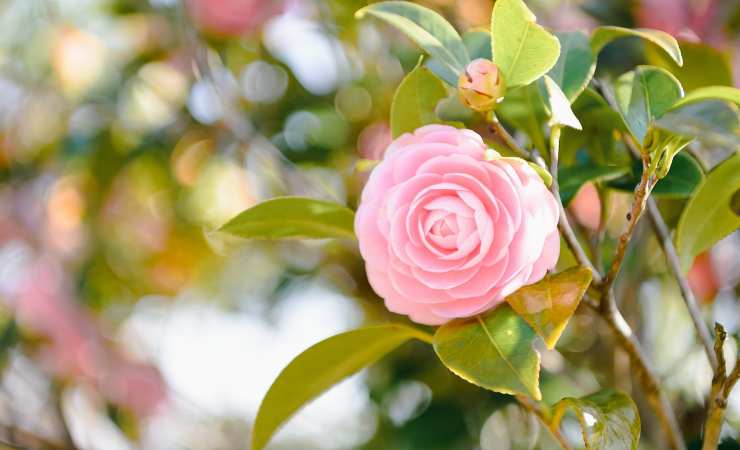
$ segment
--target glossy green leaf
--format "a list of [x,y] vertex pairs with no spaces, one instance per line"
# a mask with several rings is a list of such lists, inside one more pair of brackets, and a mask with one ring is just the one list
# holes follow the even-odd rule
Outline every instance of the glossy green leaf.
[[560,43],[561,49],[559,58],[548,74],[560,87],[571,103],[582,93],[592,78],[596,68],[596,59],[592,53],[588,36],[581,31],[555,33]]
[[605,181],[613,180],[622,176],[629,172],[631,168],[624,166],[603,166],[592,164],[580,164],[572,166],[564,167],[559,168],[558,172],[559,192],[564,206],[567,206],[579,191],[582,185],[588,182]]
[[431,56],[443,64],[454,73],[459,73],[463,71],[465,66],[470,60],[465,46],[461,38],[452,25],[436,12],[432,10],[410,2],[400,1],[386,1],[369,5],[357,11],[354,16],[358,19],[368,15],[381,19],[399,29]]
[[720,147],[731,149],[740,147],[740,111],[737,106],[723,101],[705,101],[687,105],[683,107],[671,110],[658,120],[656,124],[658,127],[675,133],[694,137],[709,146]]
[[471,60],[482,58],[492,60],[491,39],[491,33],[487,30],[474,29],[466,32],[461,36],[466,47]]
[[509,305],[534,329],[537,334],[543,338],[547,347],[553,349],[573,314],[590,283],[592,278],[591,270],[584,267],[578,266],[544,278],[539,282],[521,288],[506,298]]
[[649,66],[639,66],[633,71],[628,72],[618,78],[615,85],[615,97],[619,111],[623,118],[630,132],[640,143],[644,142],[649,130],[657,119],[667,112],[683,95],[683,91],[679,82],[668,72],[663,69]]
[[517,129],[524,132],[529,139],[531,145],[543,153],[547,152],[546,139],[544,131],[548,116],[540,90],[536,83],[508,92],[505,98],[499,105],[496,110],[496,114],[506,122],[512,125]]
[[636,450],[640,439],[641,424],[638,409],[630,397],[622,393],[606,389],[582,398],[565,398],[559,401],[553,408],[553,422],[557,427],[568,410],[574,413],[579,423],[586,450]]
[[676,230],[676,246],[681,262],[682,267],[686,272],[697,255],[740,227],[740,215],[733,207],[733,200],[740,190],[740,154],[736,153],[714,168],[696,190],[683,211]]
[[606,45],[617,39],[628,37],[637,37],[656,45],[666,53],[680,66],[683,64],[683,59],[679,45],[675,38],[669,34],[658,30],[640,28],[632,29],[614,26],[602,26],[596,28],[593,32],[591,38],[591,47],[594,54],[598,54]]
[[535,337],[534,331],[509,306],[504,304],[489,312],[467,319],[454,320],[439,327],[434,337],[434,348],[442,362],[454,373],[469,382],[493,391],[509,394],[524,394],[539,400],[541,396],[539,385],[540,355],[531,347]]
[[[674,158],[670,170],[666,176],[658,181],[651,193],[652,196],[667,198],[686,198],[692,195],[695,190],[701,183],[704,179],[704,175],[700,165],[693,157],[686,153],[678,153]],[[617,179],[609,183],[610,187],[629,192],[633,192],[634,188],[639,182],[642,172],[642,166],[640,162],[635,161],[632,167],[632,171],[628,176]]]
[[221,231],[244,238],[255,239],[312,238],[354,237],[354,212],[345,206],[327,201],[301,197],[278,197],[258,204],[244,211],[232,219],[220,228]]
[[548,122],[549,127],[566,126],[580,130],[582,129],[582,125],[571,109],[570,102],[556,82],[552,80],[549,76],[545,75],[539,84],[542,97],[545,100],[546,110],[551,118]]
[[522,0],[498,0],[494,5],[491,19],[492,47],[494,61],[502,72],[504,81],[509,89],[520,86],[529,84],[549,71],[557,61],[560,53],[560,44],[557,38],[536,23],[536,17],[527,7]]
[[706,44],[683,41],[679,43],[684,63],[680,66],[663,52],[653,46],[649,46],[646,50],[646,56],[649,64],[666,69],[678,79],[687,93],[699,88],[713,85],[732,86],[733,82],[730,60],[726,54]]
[[406,76],[397,89],[394,95],[391,107],[390,116],[391,131],[394,138],[406,132],[412,132],[419,127],[439,121],[435,112],[438,103],[447,96],[447,90],[442,81],[438,78],[428,69],[422,66],[418,66]]
[[372,364],[382,357],[412,338],[428,341],[429,337],[417,329],[398,324],[389,324],[359,329],[339,334],[326,339],[310,347],[290,362],[281,372],[271,386],[263,399],[254,423],[252,438],[252,449],[259,450],[265,446],[278,427],[308,402],[343,379]]
[[710,100],[718,100],[727,101],[740,106],[740,89],[724,86],[710,86],[697,89],[691,92],[684,97],[675,102],[671,107],[672,109],[679,108],[683,106],[698,102]]

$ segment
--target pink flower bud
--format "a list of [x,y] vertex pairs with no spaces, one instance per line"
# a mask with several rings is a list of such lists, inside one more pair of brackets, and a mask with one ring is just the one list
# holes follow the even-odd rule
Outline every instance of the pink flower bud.
[[502,100],[505,93],[505,84],[497,66],[492,61],[480,58],[469,63],[464,71],[460,76],[458,82],[459,94],[462,101],[470,108],[482,112],[487,112],[495,109],[496,105]]

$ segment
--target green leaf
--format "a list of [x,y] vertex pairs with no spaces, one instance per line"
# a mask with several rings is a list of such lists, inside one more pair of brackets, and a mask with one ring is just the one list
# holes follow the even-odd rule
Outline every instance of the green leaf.
[[676,101],[671,107],[672,110],[690,104],[703,101],[712,100],[719,100],[726,101],[740,105],[740,89],[724,86],[710,86],[697,89],[691,92],[684,97]]
[[496,111],[497,115],[517,129],[523,131],[529,137],[531,145],[535,147],[543,153],[547,151],[546,141],[544,132],[544,128],[547,121],[547,113],[539,87],[535,83],[516,90],[508,92],[505,98],[499,105]]
[[561,272],[552,276],[548,275],[537,283],[523,287],[506,298],[507,302],[544,340],[547,347],[552,349],[555,345],[577,307],[592,279],[592,271],[586,267],[578,266]]
[[683,66],[679,66],[663,52],[652,46],[646,48],[646,56],[649,64],[663,68],[672,73],[680,82],[687,93],[702,87],[715,85],[732,86],[733,82],[730,60],[726,54],[706,44],[683,41],[679,43],[684,61]]
[[663,69],[649,66],[639,66],[633,71],[627,72],[618,78],[615,87],[615,97],[619,111],[623,118],[631,134],[636,138],[638,142],[643,143],[654,122],[669,110],[683,95],[683,91],[679,82],[668,72]]
[[586,450],[637,450],[641,428],[639,413],[635,404],[626,394],[607,389],[581,398],[565,398],[559,401],[553,408],[553,423],[558,427],[567,410],[571,410],[578,420]]
[[559,190],[562,201],[565,207],[570,203],[580,189],[582,185],[588,182],[605,181],[616,179],[624,175],[630,171],[630,167],[618,166],[601,166],[590,163],[588,164],[580,164],[573,166],[559,168],[558,172]]
[[438,78],[428,69],[422,66],[418,66],[406,76],[397,89],[394,95],[391,107],[390,118],[392,135],[395,138],[406,132],[412,132],[421,126],[439,121],[435,113],[436,108],[438,103],[447,96],[447,90],[442,81]]
[[731,148],[740,148],[740,113],[737,106],[723,101],[714,100],[690,104],[683,107],[671,110],[658,120],[656,125],[660,128],[679,134],[695,137],[708,146]]
[[582,129],[582,125],[571,109],[570,102],[556,82],[552,80],[549,76],[545,75],[542,79],[543,80],[540,84],[540,88],[541,94],[546,104],[546,109],[551,117],[547,124],[551,127],[566,126],[580,130]]
[[482,58],[489,60],[492,60],[491,40],[491,33],[487,30],[474,29],[466,32],[461,36],[466,47],[471,60]]
[[680,66],[683,64],[683,59],[679,45],[675,38],[669,34],[658,30],[648,29],[642,28],[632,29],[614,26],[602,26],[595,29],[592,34],[591,39],[591,46],[593,53],[597,55],[606,45],[617,39],[628,37],[637,37],[656,45],[664,51]]
[[585,33],[579,31],[555,33],[561,45],[560,55],[556,63],[548,73],[549,77],[553,79],[563,91],[570,102],[574,101],[586,87],[593,76],[596,68],[596,59],[592,53],[588,37]]
[[371,364],[412,338],[429,342],[429,337],[419,330],[399,324],[389,324],[353,330],[330,337],[310,347],[290,362],[277,377],[263,399],[254,423],[252,438],[252,449],[259,450],[265,446],[278,427],[308,402],[338,382]]
[[[704,175],[700,165],[693,157],[685,153],[678,153],[674,158],[667,176],[659,180],[651,192],[651,195],[664,198],[686,198],[691,196],[695,190],[704,179]],[[634,161],[632,171],[628,176],[613,181],[609,183],[610,187],[628,192],[632,192],[639,182],[642,172],[642,166],[640,162]]]
[[370,15],[385,21],[401,31],[430,55],[440,62],[453,72],[459,74],[470,60],[465,45],[453,26],[435,11],[410,2],[400,1],[388,1],[371,4],[357,11],[354,16],[359,19],[366,15]]
[[354,237],[354,212],[345,206],[327,201],[301,197],[278,197],[258,204],[242,212],[220,228],[221,231],[244,238],[255,239],[311,238]]
[[539,400],[541,396],[539,385],[540,355],[531,347],[535,337],[534,331],[509,306],[504,304],[489,312],[467,319],[460,319],[449,322],[438,328],[434,336],[434,348],[441,361],[454,373],[469,382],[490,390],[507,394],[524,394]]
[[740,154],[736,153],[715,167],[698,187],[683,211],[676,230],[676,246],[683,270],[688,271],[696,255],[707,249],[726,236],[740,227],[740,215],[737,210],[733,210],[733,200],[740,190]]
[[536,23],[536,17],[527,7],[522,0],[498,0],[494,5],[491,19],[492,31],[492,49],[495,63],[502,72],[504,81],[508,89],[529,84],[549,71],[557,61],[560,53],[560,44],[557,38]]

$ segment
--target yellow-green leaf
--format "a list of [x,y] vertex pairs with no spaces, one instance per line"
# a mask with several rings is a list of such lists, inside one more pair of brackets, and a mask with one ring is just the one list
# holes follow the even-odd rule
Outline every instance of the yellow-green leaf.
[[641,428],[640,418],[636,405],[626,394],[607,389],[581,398],[565,398],[559,401],[553,408],[553,423],[557,428],[565,414],[569,409],[574,413],[579,423],[586,450],[637,450]]
[[656,45],[664,51],[680,66],[683,64],[683,59],[679,45],[675,38],[669,34],[658,30],[642,28],[633,29],[614,26],[602,26],[596,28],[593,32],[591,39],[591,48],[596,55],[608,44],[617,39],[628,37],[637,37]]
[[726,101],[740,105],[740,89],[726,86],[709,86],[694,90],[682,98],[676,101],[671,107],[672,110],[690,104],[703,101],[712,100],[719,100]]
[[434,336],[434,348],[441,361],[454,373],[469,382],[490,390],[507,394],[523,394],[539,400],[541,396],[539,385],[540,355],[533,349],[532,344],[535,338],[535,333],[508,305],[504,304],[489,312],[467,319],[454,320],[439,327]]
[[312,238],[354,237],[354,212],[344,205],[322,200],[300,197],[278,197],[258,204],[244,211],[222,226],[219,230],[242,238],[255,239]]
[[547,276],[539,282],[528,286],[524,286],[506,298],[509,304],[544,340],[547,347],[552,349],[555,345],[577,307],[592,279],[591,269],[579,266],[561,272],[552,276]]
[[279,426],[308,402],[338,382],[371,364],[412,338],[429,341],[429,336],[417,329],[398,324],[389,324],[358,329],[333,336],[314,345],[299,355],[286,366],[273,383],[261,403],[254,425],[252,435],[252,450],[262,450]]
[[406,76],[397,89],[393,98],[390,114],[391,130],[394,138],[406,132],[411,132],[422,126],[439,121],[435,112],[438,103],[447,96],[447,90],[442,81],[438,78],[426,67],[419,65]]
[[688,271],[696,255],[707,249],[724,237],[736,230],[740,227],[740,212],[733,208],[733,202],[739,194],[740,190],[740,153],[735,154],[715,167],[698,187],[682,212],[676,231],[676,246],[683,270]]
[[529,84],[546,73],[555,65],[560,53],[560,44],[557,38],[536,23],[536,17],[527,7],[522,0],[497,0],[493,7],[491,23],[492,29],[492,49],[494,61],[502,72],[504,81],[509,89],[520,86]]

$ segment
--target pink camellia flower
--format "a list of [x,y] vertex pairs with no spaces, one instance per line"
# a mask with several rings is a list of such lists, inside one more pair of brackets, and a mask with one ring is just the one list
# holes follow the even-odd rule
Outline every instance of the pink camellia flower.
[[514,158],[503,158],[484,144],[480,136],[474,132],[441,125],[429,125],[398,137],[388,148],[381,163],[374,169],[363,191],[355,222],[355,228],[370,283],[390,311],[407,315],[415,322],[432,325],[441,324],[453,318],[468,317],[498,305],[505,297],[524,285],[538,281],[556,264],[559,255],[558,212],[557,203],[536,172],[525,161]]

